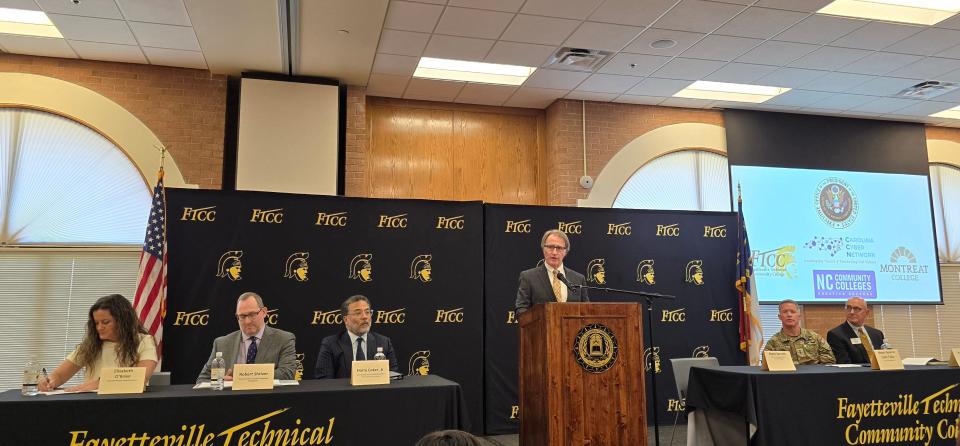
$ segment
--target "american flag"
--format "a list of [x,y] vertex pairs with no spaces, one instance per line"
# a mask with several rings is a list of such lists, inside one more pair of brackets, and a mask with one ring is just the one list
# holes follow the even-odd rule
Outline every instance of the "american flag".
[[737,272],[735,284],[740,299],[739,328],[740,349],[747,353],[749,365],[759,365],[760,359],[760,347],[763,341],[763,332],[761,323],[759,319],[759,308],[754,275],[752,253],[750,248],[742,206],[742,197],[738,184],[738,208],[739,238],[737,258]]
[[167,285],[167,247],[165,233],[166,202],[163,181],[163,171],[161,170],[153,195],[152,204],[148,220],[146,233],[140,260],[137,291],[134,300],[134,306],[140,318],[148,332],[153,335],[157,344],[158,354],[161,350],[163,328],[162,324],[165,312]]

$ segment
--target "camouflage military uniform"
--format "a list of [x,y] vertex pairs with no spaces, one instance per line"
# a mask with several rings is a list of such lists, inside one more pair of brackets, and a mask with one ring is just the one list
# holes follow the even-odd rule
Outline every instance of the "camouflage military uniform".
[[795,337],[786,335],[782,330],[771,337],[764,348],[765,350],[776,351],[789,351],[795,364],[832,364],[837,363],[831,348],[824,338],[812,331],[805,329],[801,329],[800,335]]

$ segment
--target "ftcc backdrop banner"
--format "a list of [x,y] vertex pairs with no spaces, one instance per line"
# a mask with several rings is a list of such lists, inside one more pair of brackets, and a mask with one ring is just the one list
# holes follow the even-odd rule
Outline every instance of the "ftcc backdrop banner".
[[482,364],[483,208],[480,202],[449,202],[418,200],[385,200],[250,192],[168,189],[169,288],[165,328],[164,368],[171,372],[173,383],[193,383],[209,355],[213,339],[238,329],[235,313],[236,300],[245,290],[260,293],[269,309],[267,324],[296,334],[298,376],[311,380],[321,339],[344,329],[338,306],[354,293],[369,297],[374,311],[372,330],[391,337],[402,374],[437,374],[462,384],[474,430],[482,427]]
[[[643,315],[648,402],[648,420],[652,420],[651,375],[656,374],[659,417],[661,424],[670,423],[683,406],[677,394],[669,358],[715,356],[724,365],[741,365],[746,362],[738,344],[737,299],[734,283],[736,269],[737,219],[734,213],[568,208],[531,206],[485,205],[485,333],[486,431],[491,434],[516,432],[519,426],[518,387],[518,321],[513,311],[520,272],[538,265],[542,258],[540,238],[547,229],[563,229],[571,238],[571,250],[564,261],[564,266],[586,275],[588,285],[675,295],[677,300],[658,300],[653,304],[654,344],[650,345],[646,330],[647,314]],[[605,293],[591,290],[589,295],[592,302],[622,302],[643,301],[636,296]]]

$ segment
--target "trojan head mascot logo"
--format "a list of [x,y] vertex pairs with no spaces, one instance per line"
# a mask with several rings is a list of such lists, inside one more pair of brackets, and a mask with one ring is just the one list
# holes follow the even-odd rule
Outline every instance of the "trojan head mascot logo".
[[365,254],[359,254],[352,259],[350,265],[349,279],[356,279],[364,282],[368,282],[372,281],[372,254],[367,253]]
[[296,363],[294,379],[298,381],[302,380],[304,369],[303,363],[304,357],[304,353],[297,353],[295,356],[295,363]]
[[686,271],[685,280],[687,283],[691,283],[697,286],[700,286],[704,284],[703,271],[702,264],[702,260],[691,260],[686,266]]
[[428,254],[423,254],[415,257],[410,266],[410,279],[418,280],[424,283],[428,283],[433,279],[431,278],[432,268],[431,263],[432,255]]
[[425,376],[429,374],[430,366],[429,360],[430,352],[429,350],[416,351],[410,358],[408,365],[408,376],[420,375]]
[[236,281],[241,280],[242,263],[240,259],[244,253],[239,250],[234,251],[227,251],[221,256],[218,262],[218,268],[216,276],[220,278],[228,278],[232,281]]
[[655,285],[655,280],[654,259],[647,259],[642,261],[638,264],[637,271],[637,281],[645,285]]
[[662,372],[661,363],[660,353],[660,349],[659,345],[654,347],[649,347],[644,350],[644,355],[645,371],[649,372],[652,370],[658,374]]
[[309,257],[309,252],[297,252],[290,255],[286,261],[284,278],[291,278],[301,282],[306,282],[308,279],[308,264],[307,260]]
[[709,345],[702,345],[695,348],[692,353],[692,358],[704,358],[709,357],[709,352],[710,348]]
[[605,270],[604,265],[606,259],[601,258],[597,259],[594,259],[589,262],[587,268],[587,281],[599,284],[605,284]]

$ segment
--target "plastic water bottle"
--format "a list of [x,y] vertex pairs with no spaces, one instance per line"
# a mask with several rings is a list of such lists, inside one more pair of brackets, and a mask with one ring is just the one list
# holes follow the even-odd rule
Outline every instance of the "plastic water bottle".
[[40,372],[40,367],[36,360],[31,359],[25,364],[24,368],[22,386],[22,395],[29,396],[34,396],[38,394],[38,383]]
[[882,344],[880,348],[884,350],[893,348],[891,344],[889,344],[885,338],[882,340]]
[[210,375],[210,387],[214,390],[223,390],[224,386],[225,362],[222,356],[222,352],[216,352],[216,355],[211,364]]
[[377,347],[377,351],[375,355],[374,356],[374,360],[385,360],[387,359],[384,353],[383,352],[383,347]]

